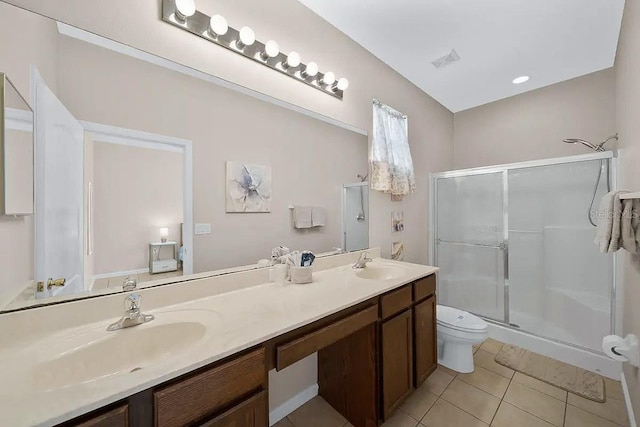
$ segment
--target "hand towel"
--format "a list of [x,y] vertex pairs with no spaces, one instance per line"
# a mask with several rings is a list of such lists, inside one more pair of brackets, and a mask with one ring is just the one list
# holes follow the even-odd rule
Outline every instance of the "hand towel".
[[313,207],[312,210],[312,226],[315,227],[324,227],[326,224],[326,212],[324,208],[320,207]]
[[640,211],[640,200],[636,199],[628,199],[622,201],[621,237],[621,242],[622,248],[633,254],[637,254],[640,250],[640,218],[637,216]]
[[306,229],[312,227],[312,207],[296,206],[293,210],[294,224],[294,228],[299,229]]
[[[622,238],[623,229],[622,225],[623,219],[623,206],[619,196],[629,191],[625,190],[619,190],[607,193],[602,199],[599,209],[598,216],[597,233],[594,242],[602,253],[613,253],[619,250],[622,242]],[[630,247],[629,241],[631,230],[631,214],[628,218],[628,224],[625,220],[625,231],[626,235],[625,239]],[[635,241],[635,233],[633,238]]]

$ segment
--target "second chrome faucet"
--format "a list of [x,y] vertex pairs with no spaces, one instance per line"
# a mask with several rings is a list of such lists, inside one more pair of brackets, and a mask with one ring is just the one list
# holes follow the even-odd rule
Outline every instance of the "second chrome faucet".
[[[141,312],[140,305],[141,296],[136,293],[132,293],[125,296],[124,305],[124,315],[120,320],[108,326],[107,331],[113,331],[140,325],[154,319],[154,315],[146,315]],[[137,289],[137,279],[133,278],[128,278],[123,284],[123,290],[126,292],[131,292]]]
[[366,267],[368,263],[373,261],[373,259],[369,258],[367,252],[362,252],[358,260],[353,266],[352,268],[357,269],[362,269]]

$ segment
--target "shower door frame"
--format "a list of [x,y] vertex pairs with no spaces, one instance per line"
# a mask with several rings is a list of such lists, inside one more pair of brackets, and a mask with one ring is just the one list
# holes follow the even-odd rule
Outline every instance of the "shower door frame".
[[[612,189],[618,189],[619,178],[618,174],[620,169],[619,154],[617,150],[569,156],[482,167],[456,170],[430,174],[429,191],[429,224],[430,228],[429,239],[429,264],[437,266],[437,254],[436,250],[438,234],[438,225],[436,207],[436,203],[438,196],[436,183],[438,179],[502,173],[503,185],[503,198],[504,268],[504,321],[496,320],[479,315],[488,321],[541,338],[587,350],[592,352],[594,350],[571,343],[539,335],[533,332],[521,329],[509,323],[510,313],[509,294],[510,290],[509,273],[509,232],[508,213],[509,201],[508,192],[509,188],[508,175],[510,170],[585,162],[599,160],[608,160]],[[622,315],[616,316],[622,307],[622,302],[618,300],[618,279],[621,275],[619,257],[617,251],[613,256],[613,277],[610,293],[610,334],[621,333],[622,328],[621,321]]]

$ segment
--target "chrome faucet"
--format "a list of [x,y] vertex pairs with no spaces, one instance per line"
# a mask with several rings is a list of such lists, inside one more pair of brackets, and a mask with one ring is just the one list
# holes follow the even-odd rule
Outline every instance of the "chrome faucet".
[[[113,331],[140,325],[141,324],[148,322],[154,319],[154,315],[146,315],[141,313],[140,304],[141,296],[135,293],[130,294],[126,295],[124,302],[124,316],[118,321],[108,326],[107,331]],[[137,279],[133,278],[127,278],[123,284],[123,290],[126,292],[134,291],[137,287]]]
[[352,268],[357,269],[362,269],[366,267],[368,263],[373,261],[373,259],[369,258],[367,252],[362,252],[358,260],[353,266]]

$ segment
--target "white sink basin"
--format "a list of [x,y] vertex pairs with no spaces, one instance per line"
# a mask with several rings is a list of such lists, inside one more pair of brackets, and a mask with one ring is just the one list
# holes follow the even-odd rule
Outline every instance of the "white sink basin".
[[392,265],[384,265],[368,264],[364,269],[354,269],[356,277],[367,280],[383,280],[381,281],[400,279],[408,273],[403,267]]
[[52,357],[37,364],[31,375],[32,387],[38,390],[53,390],[118,375],[126,375],[175,358],[198,345],[207,335],[206,321],[216,314],[205,310],[184,310],[155,313],[156,320],[134,327],[108,332],[103,328],[68,337],[50,347]]

